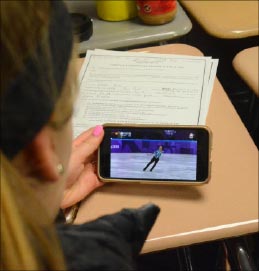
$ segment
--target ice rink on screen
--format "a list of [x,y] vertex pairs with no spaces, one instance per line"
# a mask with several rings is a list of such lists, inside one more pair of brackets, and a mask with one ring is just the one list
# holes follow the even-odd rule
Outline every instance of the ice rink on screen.
[[151,173],[150,170],[153,165],[152,163],[144,172],[143,169],[153,156],[153,154],[149,153],[111,153],[111,177],[118,178],[126,178],[147,179],[173,179],[196,180],[196,162],[197,156],[190,154],[162,154],[159,161]]

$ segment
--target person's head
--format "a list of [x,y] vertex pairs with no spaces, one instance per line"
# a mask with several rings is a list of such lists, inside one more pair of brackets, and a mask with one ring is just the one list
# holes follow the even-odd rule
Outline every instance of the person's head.
[[[76,84],[76,74],[75,63],[72,57],[73,45],[72,29],[69,15],[63,3],[59,1],[1,1],[1,135],[1,218],[6,222],[1,229],[1,268],[6,269],[18,268],[22,269],[31,268],[56,267],[63,268],[63,257],[54,251],[58,246],[47,228],[57,213],[63,192],[71,149],[72,133],[71,122]],[[53,241],[53,251],[46,251],[51,248],[44,235],[49,234],[49,239]],[[37,260],[37,254],[41,254],[41,261]]]
[[163,149],[163,148],[160,144],[159,149],[161,152]]

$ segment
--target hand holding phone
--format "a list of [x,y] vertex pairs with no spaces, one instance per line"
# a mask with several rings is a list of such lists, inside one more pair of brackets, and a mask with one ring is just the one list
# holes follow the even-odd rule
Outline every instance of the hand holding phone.
[[205,183],[209,180],[210,168],[210,144],[211,133],[208,127],[204,126],[162,126],[158,125],[152,126],[148,125],[104,124],[105,135],[98,152],[98,175],[100,179],[105,182],[115,181],[120,182],[162,183],[171,184],[201,184]]

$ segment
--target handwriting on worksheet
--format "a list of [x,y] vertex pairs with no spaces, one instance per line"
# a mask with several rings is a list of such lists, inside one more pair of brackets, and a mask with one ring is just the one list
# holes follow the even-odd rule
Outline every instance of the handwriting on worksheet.
[[186,57],[166,57],[166,55],[160,55],[129,53],[103,53],[90,51],[87,55],[81,73],[80,90],[79,99],[76,106],[74,120],[75,136],[91,126],[108,122],[119,123],[182,124],[180,125],[192,124],[197,125],[201,116],[201,107],[202,101],[207,99],[206,88],[208,84],[208,59],[204,58]]

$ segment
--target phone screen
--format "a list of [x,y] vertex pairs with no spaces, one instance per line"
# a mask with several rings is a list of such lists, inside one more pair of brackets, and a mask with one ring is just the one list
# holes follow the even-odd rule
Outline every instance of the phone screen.
[[203,182],[208,178],[209,170],[209,133],[207,129],[203,128],[197,128],[193,127],[175,127],[171,128],[167,127],[155,127],[151,128],[145,127],[104,127],[105,131],[105,137],[101,145],[99,152],[99,174],[102,179],[139,180],[184,182]]

